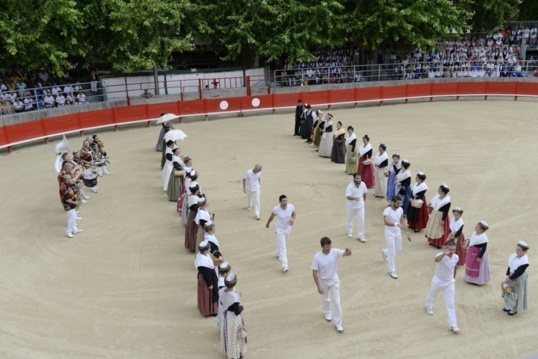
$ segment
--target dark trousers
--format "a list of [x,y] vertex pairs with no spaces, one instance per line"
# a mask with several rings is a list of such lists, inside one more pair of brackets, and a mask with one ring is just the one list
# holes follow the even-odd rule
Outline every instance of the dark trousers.
[[306,122],[306,138],[308,142],[312,142],[311,137],[312,132],[313,128],[313,123]]
[[296,118],[295,122],[294,131],[294,135],[298,136],[300,133],[299,134],[300,124],[300,120],[297,120]]

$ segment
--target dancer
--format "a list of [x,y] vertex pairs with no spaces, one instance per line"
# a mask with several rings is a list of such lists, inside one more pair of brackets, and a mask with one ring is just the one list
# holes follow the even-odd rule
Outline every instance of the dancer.
[[395,185],[395,194],[402,196],[402,208],[405,217],[410,203],[410,199],[412,194],[411,183],[411,179],[410,162],[404,159],[401,163],[401,168],[399,172],[396,176]]
[[320,239],[321,250],[315,254],[311,266],[314,281],[317,287],[318,292],[321,296],[322,307],[326,321],[330,322],[333,319],[331,313],[331,301],[334,315],[334,323],[337,330],[341,335],[344,331],[342,324],[342,311],[340,301],[340,281],[337,272],[337,262],[340,257],[353,255],[351,249],[347,248],[344,250],[332,248],[332,240],[328,237],[324,237]]
[[488,283],[490,279],[489,261],[488,259],[487,246],[489,241],[486,232],[490,228],[486,221],[482,220],[475,226],[475,230],[466,244],[465,274],[464,280],[469,283],[479,285],[483,285]]
[[254,199],[255,218],[260,221],[260,180],[262,168],[261,164],[256,164],[253,168],[247,171],[243,177],[243,192],[247,194],[247,210],[251,212],[252,206],[252,199]]
[[229,359],[241,359],[247,350],[247,338],[239,334],[245,331],[240,329],[244,327],[244,323],[242,313],[244,309],[240,302],[240,295],[236,292],[235,287],[237,283],[237,276],[233,273],[231,271],[225,279],[225,288],[222,292],[222,296],[221,301],[224,308],[223,319],[221,327],[221,352]]
[[392,154],[392,162],[386,175],[388,177],[387,186],[387,191],[386,198],[390,205],[390,202],[396,193],[395,194],[396,177],[400,170],[401,169],[400,156],[398,153]]
[[266,224],[266,228],[270,228],[271,221],[276,217],[276,230],[277,248],[274,256],[279,259],[281,263],[283,272],[286,273],[289,269],[286,249],[287,242],[291,233],[291,229],[295,221],[296,217],[295,207],[291,204],[288,203],[288,198],[284,195],[280,195],[279,200],[280,204],[274,207],[270,216]]
[[364,244],[366,242],[364,232],[365,223],[364,216],[364,211],[367,189],[365,183],[361,181],[361,173],[355,173],[353,177],[353,181],[348,184],[345,195],[346,197],[347,221],[347,235],[350,239],[353,234],[353,219],[357,218],[357,239]]
[[435,258],[435,271],[430,290],[426,298],[425,308],[427,315],[433,315],[433,304],[436,297],[440,290],[444,292],[446,311],[447,309],[448,323],[449,329],[457,335],[460,331],[457,322],[454,300],[455,296],[455,279],[457,267],[458,257],[455,253],[456,245],[453,240],[449,240],[441,253],[437,254]]
[[222,303],[223,292],[225,289],[225,280],[226,276],[230,273],[231,267],[228,262],[223,262],[218,268],[219,273],[218,278],[219,299],[218,303],[217,326],[220,327],[222,322],[222,318],[224,310],[224,307]]
[[387,188],[387,178],[386,173],[389,161],[386,152],[386,144],[381,143],[378,148],[378,152],[375,157],[374,163],[375,169],[375,187],[374,196],[380,198],[384,198],[386,194]]
[[194,265],[198,272],[198,293],[197,298],[199,311],[204,316],[217,316],[218,288],[218,280],[210,253],[210,246],[207,241],[203,241],[198,245],[199,251],[196,256]]
[[503,286],[504,310],[508,315],[512,316],[518,313],[518,311],[527,310],[528,301],[527,294],[528,293],[527,286],[528,277],[526,270],[529,265],[529,261],[527,253],[529,247],[527,243],[523,241],[518,241],[516,248],[516,252],[509,256],[508,267],[506,273],[506,279],[502,284]]
[[369,139],[368,135],[364,135],[362,141],[363,139],[363,144],[360,145],[359,150],[359,163],[357,172],[359,172],[362,174],[363,180],[368,188],[374,187],[375,183],[374,175],[373,160],[372,161],[373,152],[371,144],[369,143]]
[[443,183],[438,189],[438,193],[429,204],[428,207],[431,212],[425,231],[425,237],[428,239],[429,245],[439,248],[445,244],[448,236],[450,225],[450,220],[448,215],[451,204],[451,199],[448,194],[450,190],[447,184]]
[[332,118],[333,118],[332,114],[328,113],[325,119],[325,123],[324,127],[322,131],[321,140],[319,148],[319,155],[322,157],[331,157],[333,142],[333,127]]
[[345,162],[346,164],[346,168],[345,172],[350,175],[352,175],[357,172],[358,149],[356,145],[357,138],[354,132],[354,128],[352,126],[348,126],[347,131],[348,135],[346,141],[346,158]]
[[346,152],[346,148],[345,143],[346,142],[345,135],[346,131],[344,130],[340,121],[338,121],[336,127],[337,131],[333,134],[333,144],[331,156],[331,161],[337,163],[341,163],[341,164],[345,163]]
[[462,218],[463,210],[457,207],[452,210],[453,216],[450,221],[450,232],[448,238],[454,240],[456,243],[456,253],[459,258],[457,266],[463,266],[465,263],[466,251],[464,247],[465,243],[465,240],[463,232],[464,222]]
[[416,233],[425,228],[426,228],[429,218],[429,216],[425,194],[429,188],[425,182],[427,176],[422,172],[418,172],[416,177],[416,181],[413,186],[411,200],[411,204],[408,208],[407,215],[408,227]]
[[399,195],[395,195],[391,201],[391,205],[383,211],[384,223],[384,230],[387,247],[382,249],[381,250],[383,258],[388,263],[388,274],[394,279],[398,279],[398,275],[396,272],[395,259],[396,253],[401,252],[402,250],[402,242],[401,229],[405,230],[409,241],[411,240],[404,224],[403,210],[401,206],[402,199]]

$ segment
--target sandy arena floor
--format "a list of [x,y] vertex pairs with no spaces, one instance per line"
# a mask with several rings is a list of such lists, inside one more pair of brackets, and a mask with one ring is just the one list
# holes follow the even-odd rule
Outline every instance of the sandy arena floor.
[[[436,300],[433,318],[424,313],[423,306],[433,273],[436,250],[428,245],[422,234],[413,234],[396,261],[400,279],[394,281],[388,275],[379,250],[384,244],[382,211],[387,203],[369,193],[366,205],[366,244],[346,237],[344,191],[351,178],[344,173],[344,166],[319,157],[312,147],[292,135],[293,119],[292,112],[189,122],[179,125],[190,137],[180,144],[182,155],[192,155],[203,188],[216,215],[217,234],[223,252],[239,279],[237,288],[242,294],[245,320],[250,334],[247,358],[319,359],[332,358],[515,358],[538,351],[536,322],[538,277],[532,264],[538,263],[538,243],[535,238],[538,213],[531,187],[538,177],[536,102],[507,100],[457,101],[332,109],[334,120],[355,127],[358,138],[367,133],[374,148],[384,141],[390,154],[397,152],[410,161],[413,177],[420,169],[426,173],[430,200],[441,182],[449,183],[453,205],[464,208],[465,234],[468,238],[476,222],[484,218],[490,225],[488,246],[492,279],[488,286],[477,287],[464,283],[461,269],[456,284],[456,306],[461,335],[449,332],[442,294]],[[59,201],[54,162],[54,142],[16,149],[15,153],[0,155],[2,212],[0,225],[0,358],[134,358],[222,358],[215,318],[201,318],[196,306],[196,273],[193,267],[193,255],[184,249],[183,225],[160,185],[160,153],[153,151],[160,127],[124,127],[118,132],[100,131],[112,163],[109,169],[114,175],[100,179],[99,190],[82,209],[84,232],[69,240],[65,235],[65,215]],[[320,302],[309,267],[313,256],[319,249],[319,239],[327,234],[337,248],[351,247],[354,255],[339,260],[345,333],[340,336],[323,318]],[[530,244],[530,309],[511,318],[502,311],[499,283],[503,280],[508,258],[521,238]],[[288,244],[290,271],[284,275],[273,255],[276,242],[273,229],[264,228],[267,218],[283,192],[296,207],[298,216]],[[262,221],[256,221],[253,212],[246,211],[241,182],[244,172],[258,162],[262,164]],[[81,137],[69,137],[72,150],[82,147]]]

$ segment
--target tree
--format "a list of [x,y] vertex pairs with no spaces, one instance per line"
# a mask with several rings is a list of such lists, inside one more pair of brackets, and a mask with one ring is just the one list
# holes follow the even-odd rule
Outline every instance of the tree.
[[521,5],[521,0],[514,0],[510,1],[504,0],[474,0],[470,7],[472,10],[473,16],[471,20],[472,32],[490,32],[497,27],[505,27],[510,20],[517,14],[518,5]]
[[519,15],[518,20],[523,21],[537,21],[537,26],[538,24],[538,2],[534,0],[522,0],[522,1],[519,7]]
[[339,1],[335,0],[318,1],[314,0],[263,0],[256,2],[249,0],[223,0],[217,3],[209,0],[203,2],[204,11],[215,25],[211,28],[207,28],[203,35],[211,37],[223,60],[232,60],[240,63],[245,66],[252,66],[260,56],[270,61],[284,55],[288,55],[291,60],[308,61],[316,59],[311,53],[312,49],[323,47],[335,47],[345,42],[345,38],[336,35],[342,35],[345,24],[341,21],[343,8]]
[[76,3],[72,0],[22,0],[20,1],[3,1],[0,13],[0,48],[2,53],[1,64],[7,67],[17,65],[38,68],[44,66],[50,67],[54,72],[59,73],[61,68],[70,66],[69,55],[84,55],[86,50],[78,43],[83,34],[84,24],[79,19],[82,14],[75,8]]

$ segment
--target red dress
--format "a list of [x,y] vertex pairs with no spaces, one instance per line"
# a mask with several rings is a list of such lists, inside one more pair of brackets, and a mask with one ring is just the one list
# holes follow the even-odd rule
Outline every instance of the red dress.
[[375,185],[374,164],[372,163],[368,165],[364,165],[363,163],[366,159],[361,156],[359,159],[358,172],[362,173],[361,174],[362,180],[368,188],[373,188]]
[[427,207],[427,201],[425,195],[421,198],[423,202],[421,208],[415,208],[410,205],[409,204],[407,217],[408,221],[408,227],[411,229],[415,229],[420,230],[425,229],[429,219],[429,215]]

